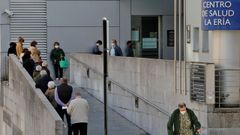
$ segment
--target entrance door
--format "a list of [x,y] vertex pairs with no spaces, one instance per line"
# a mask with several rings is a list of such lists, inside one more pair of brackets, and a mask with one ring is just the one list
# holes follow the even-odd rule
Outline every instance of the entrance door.
[[139,57],[152,58],[158,58],[159,56],[159,30],[159,21],[158,23],[159,17],[157,16],[133,16],[132,19],[132,35],[133,47],[135,52],[135,56]]

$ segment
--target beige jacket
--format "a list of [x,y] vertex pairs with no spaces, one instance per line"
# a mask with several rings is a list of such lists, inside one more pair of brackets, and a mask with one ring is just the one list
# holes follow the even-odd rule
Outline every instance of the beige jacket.
[[16,49],[17,57],[20,58],[20,54],[23,52],[23,44],[19,42],[15,43],[17,44],[16,47]]
[[31,46],[27,49],[31,52],[31,57],[34,61],[36,64],[36,62],[40,62],[41,61],[40,56],[40,51],[35,47]]
[[76,97],[76,99],[72,100],[69,105],[67,109],[68,114],[71,116],[71,124],[80,123],[88,123],[88,117],[89,107],[88,102],[84,99],[80,97]]

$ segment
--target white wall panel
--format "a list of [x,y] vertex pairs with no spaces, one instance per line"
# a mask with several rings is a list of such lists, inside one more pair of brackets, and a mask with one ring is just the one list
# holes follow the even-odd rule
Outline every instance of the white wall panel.
[[[53,46],[53,42],[58,41],[60,42],[60,46],[66,51],[64,52],[90,52],[92,51],[92,47],[94,46],[96,41],[100,39],[101,41],[102,37],[102,28],[100,27],[49,27],[48,30],[48,47],[49,53]],[[119,42],[119,27],[111,27],[110,30],[110,39],[117,39]]]
[[94,26],[92,27],[98,26],[102,26],[102,19],[103,17],[107,17],[110,21],[110,26],[119,26],[119,1],[48,1],[47,7],[48,15],[48,26],[83,26],[87,27]]

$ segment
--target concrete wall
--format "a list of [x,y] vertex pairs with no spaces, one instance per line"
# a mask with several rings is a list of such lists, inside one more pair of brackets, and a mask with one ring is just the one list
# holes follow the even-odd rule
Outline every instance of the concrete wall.
[[[190,25],[191,27],[191,42],[186,44],[186,48],[187,58],[188,61],[194,61],[209,62],[213,62],[211,59],[212,47],[210,43],[211,43],[211,31],[207,32],[209,33],[209,42],[206,38],[205,40],[203,34],[207,34],[202,31],[201,28],[201,1],[199,0],[186,0],[186,25]],[[199,29],[199,52],[193,51],[193,46],[194,40],[193,31],[194,27],[198,27]],[[207,43],[206,42],[209,44],[209,51],[207,52],[202,49],[203,48],[203,44]]]
[[[190,99],[190,84],[189,77],[190,79],[189,64],[187,67],[187,88],[185,92],[183,89],[181,94],[180,89],[174,90],[174,65],[173,61],[136,58],[114,57],[109,57],[109,76],[111,79],[116,81],[123,86],[131,90],[138,95],[150,101],[167,112],[169,115],[177,106],[178,102],[185,101],[188,107],[194,110],[200,121],[204,127],[208,127],[208,115],[207,117],[208,108],[207,104],[200,104],[196,102],[192,102]],[[108,93],[109,98],[108,102],[111,107],[131,121],[153,135],[166,134],[166,125],[168,120],[168,116],[160,112],[142,100],[140,100],[139,108],[135,108],[135,96],[121,89],[117,85],[112,83],[111,89]],[[77,83],[79,86],[87,88],[87,90],[99,99],[103,101],[103,85],[102,76],[90,70],[90,78],[87,77],[87,68],[75,60],[71,59],[70,75],[71,81]],[[102,57],[86,54],[73,54],[73,57],[87,64],[101,73],[102,71]],[[214,90],[213,84],[214,75],[213,68],[210,64],[207,69],[208,86],[206,90],[209,93]],[[215,97],[206,97],[210,99]]]
[[47,9],[48,39],[48,47],[49,53],[52,48],[53,41],[59,41],[63,49],[67,52],[91,52],[92,48],[97,40],[102,39],[102,18],[107,17],[110,21],[110,39],[117,39],[119,42],[119,1],[47,1]]
[[132,15],[173,15],[173,0],[131,0]]
[[[110,21],[110,39],[117,39],[119,42],[119,44],[125,54],[126,42],[131,39],[131,15],[152,16],[152,15],[159,16],[165,16],[168,18],[173,15],[173,0],[151,0],[150,2],[147,0],[91,0],[88,1],[84,0],[75,0],[71,1],[63,0],[47,0],[47,48],[48,54],[53,47],[53,42],[58,41],[60,42],[61,46],[67,53],[76,52],[91,52],[93,46],[98,39],[102,39],[102,18],[107,17]],[[10,1],[6,0],[0,2],[0,11],[1,15],[0,19],[1,31],[1,58],[2,76],[7,73],[5,66],[6,57],[6,53],[9,46],[10,38],[10,24],[9,26],[10,19],[7,15],[3,14],[4,9],[9,9]],[[172,27],[173,21],[168,19],[163,22],[163,27]],[[166,50],[162,50],[167,53],[165,53],[166,58],[170,58],[172,57],[167,55],[169,54],[169,48]],[[19,2],[24,1],[37,1],[35,0],[18,0]],[[165,38],[163,45],[166,45]],[[46,1],[44,0],[37,0],[40,1]],[[51,65],[49,69],[52,69]]]
[[7,15],[3,13],[5,9],[9,9],[9,0],[5,0],[0,2],[0,66],[1,77],[6,76],[7,70],[5,66],[6,66],[6,59],[7,51],[9,47],[9,43],[10,39],[9,29],[10,25],[9,26],[10,20],[10,19]]
[[9,82],[2,84],[1,93],[1,99],[3,99],[0,109],[1,113],[0,124],[0,134],[3,135],[63,135],[63,123],[61,119],[55,110],[43,94],[40,89],[35,89],[35,83],[29,75],[18,61],[16,57],[11,56],[9,60]]

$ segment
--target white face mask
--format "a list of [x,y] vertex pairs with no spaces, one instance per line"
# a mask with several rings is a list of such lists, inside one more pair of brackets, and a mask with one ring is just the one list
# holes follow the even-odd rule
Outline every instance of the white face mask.
[[115,44],[113,43],[110,45],[115,46]]
[[57,44],[55,47],[56,49],[60,47],[58,46]]
[[179,112],[183,115],[187,112],[185,111],[184,111]]
[[97,44],[95,45],[99,46],[101,45]]

